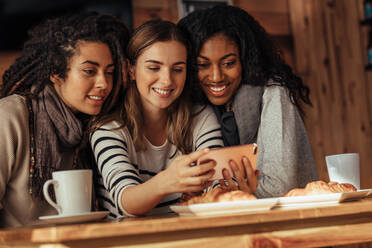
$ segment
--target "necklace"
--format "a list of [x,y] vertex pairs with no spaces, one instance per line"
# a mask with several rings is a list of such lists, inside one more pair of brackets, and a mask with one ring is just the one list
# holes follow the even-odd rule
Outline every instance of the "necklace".
[[34,135],[34,115],[33,113],[31,100],[29,96],[26,96],[26,102],[29,114],[29,122],[30,142],[30,158],[29,177],[29,193],[32,197],[33,191],[33,179],[35,168],[35,153],[36,147]]
[[229,100],[225,105],[225,110],[228,112],[233,111],[233,105],[232,100]]

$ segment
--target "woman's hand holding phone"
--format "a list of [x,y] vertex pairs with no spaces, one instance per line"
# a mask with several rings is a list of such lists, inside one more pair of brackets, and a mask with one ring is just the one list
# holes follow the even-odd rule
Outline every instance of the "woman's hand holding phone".
[[[235,163],[233,160],[230,160],[229,163],[230,168],[233,174],[232,176],[227,169],[223,169],[222,173],[224,178],[219,180],[219,183],[223,186],[228,188],[232,190],[241,190],[248,193],[254,193],[258,185],[258,181],[257,176],[258,178],[259,171],[254,169],[247,157],[243,156],[242,159],[242,163],[240,164]],[[236,180],[238,185],[235,184],[232,178],[233,176]],[[226,180],[227,182],[229,184],[226,184]]]
[[[241,190],[251,194],[256,190],[258,183],[257,177],[259,172],[256,169],[256,163],[258,151],[257,145],[253,143],[254,144],[248,144],[221,148],[212,150],[198,159],[198,165],[206,162],[212,160],[216,161],[216,167],[214,168],[216,172],[210,180],[219,180],[221,186],[229,188],[231,190]],[[235,184],[232,178],[236,180]]]
[[206,161],[202,163],[197,166],[190,166],[190,164],[194,163],[201,157],[209,152],[209,149],[202,149],[186,155],[181,155],[174,159],[173,161],[167,169],[159,173],[162,177],[161,184],[159,186],[164,194],[187,192],[197,192],[201,191],[212,184],[212,181],[210,181],[215,172],[214,168],[216,164],[215,161]]

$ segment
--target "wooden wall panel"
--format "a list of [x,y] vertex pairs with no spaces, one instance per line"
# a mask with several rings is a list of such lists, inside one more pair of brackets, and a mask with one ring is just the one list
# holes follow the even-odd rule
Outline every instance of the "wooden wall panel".
[[287,0],[234,0],[233,5],[241,8],[245,10],[253,16],[265,29],[270,35],[276,36],[291,35],[290,24],[289,19],[288,4]]
[[306,109],[308,115],[305,121],[320,174],[322,180],[329,180],[324,159],[325,155],[350,152],[359,152],[361,157],[361,186],[365,188],[372,188],[370,177],[372,173],[372,156],[370,156],[372,147],[372,131],[370,106],[371,102],[368,85],[368,76],[364,69],[365,58],[364,54],[365,49],[362,38],[362,28],[359,23],[361,18],[360,5],[362,0],[353,1],[345,0],[307,0],[301,1],[289,0],[289,9],[295,48],[297,70],[311,90],[311,97],[314,107]]
[[2,82],[2,76],[4,72],[14,61],[19,55],[21,53],[17,52],[1,52],[0,55],[0,85]]
[[[274,43],[281,52],[285,61],[293,67],[294,63],[293,47],[289,19],[288,0],[233,0],[232,4],[245,10],[251,14],[265,29],[272,38]],[[133,9],[133,17],[134,29],[146,21],[155,18],[160,18],[174,22],[178,22],[179,17],[178,14],[178,5],[176,0],[137,0],[132,1]]]
[[275,45],[280,51],[282,55],[284,60],[292,67],[294,66],[294,62],[293,45],[290,22],[288,4],[288,0],[252,0],[248,1],[244,0],[234,0],[232,2],[234,6],[237,6],[245,10],[250,14],[264,27],[266,31],[270,36],[272,40]]
[[133,12],[133,25],[135,29],[137,27],[146,21],[152,19],[160,18],[166,20],[174,22],[178,22],[178,9],[176,0],[132,0]]

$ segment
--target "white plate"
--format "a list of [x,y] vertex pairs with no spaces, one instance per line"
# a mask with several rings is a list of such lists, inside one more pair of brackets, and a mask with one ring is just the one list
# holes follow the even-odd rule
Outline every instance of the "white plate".
[[365,190],[359,190],[355,192],[339,193],[323,194],[317,195],[303,196],[287,197],[283,197],[275,198],[279,201],[275,208],[280,208],[284,209],[291,208],[304,208],[308,207],[327,206],[337,205],[342,202],[353,201],[359,200],[372,194],[372,189]]
[[225,202],[211,203],[193,204],[184,206],[180,206],[176,205],[170,206],[170,209],[175,212],[182,216],[197,216],[218,215],[227,214],[244,213],[262,211],[270,210],[272,208],[277,204],[278,200],[277,198],[269,198],[267,199],[252,200],[248,200]]
[[63,224],[72,223],[85,222],[102,219],[103,218],[109,214],[109,211],[99,211],[95,212],[89,212],[76,214],[64,215],[43,216],[39,217],[39,219],[49,223],[56,224]]

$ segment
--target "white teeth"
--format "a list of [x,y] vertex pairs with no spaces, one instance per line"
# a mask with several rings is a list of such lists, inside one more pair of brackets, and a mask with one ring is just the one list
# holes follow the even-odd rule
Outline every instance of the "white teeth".
[[155,92],[156,92],[162,95],[165,95],[170,94],[168,93],[172,90],[164,90],[156,88],[153,88]]
[[95,96],[87,96],[91,99],[96,100],[103,100],[103,97]]
[[215,87],[209,86],[209,87],[212,91],[219,92],[225,89],[226,87],[226,85],[225,85],[221,87]]

